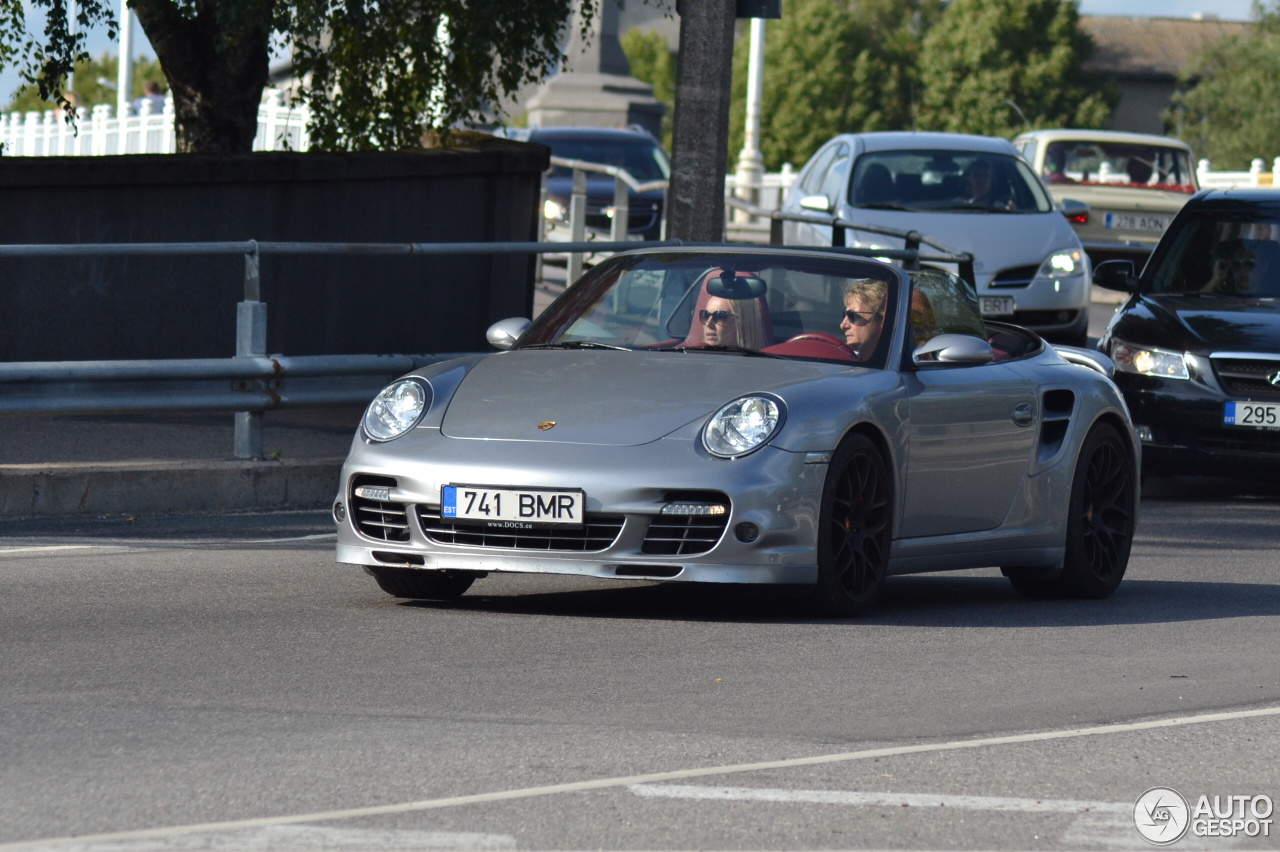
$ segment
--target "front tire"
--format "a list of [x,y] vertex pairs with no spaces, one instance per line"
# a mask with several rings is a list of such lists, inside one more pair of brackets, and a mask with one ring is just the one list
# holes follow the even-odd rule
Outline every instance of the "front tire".
[[817,549],[818,579],[812,594],[812,604],[823,614],[841,617],[855,616],[867,612],[879,597],[886,575],[890,549],[892,510],[892,490],[889,469],[879,448],[866,435],[852,434],[836,450],[828,469],[819,516]]
[[474,581],[475,577],[457,572],[410,569],[394,567],[378,567],[369,569],[381,589],[392,596],[410,599],[452,600],[458,598],[467,591]]

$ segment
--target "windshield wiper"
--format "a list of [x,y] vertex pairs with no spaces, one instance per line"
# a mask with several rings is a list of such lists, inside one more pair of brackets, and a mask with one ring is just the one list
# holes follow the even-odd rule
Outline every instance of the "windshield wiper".
[[885,203],[861,203],[854,205],[861,209],[895,210],[902,211],[911,211],[916,209],[914,208],[894,203],[883,202]]
[[674,347],[666,351],[689,352],[718,352],[744,355],[748,356],[772,358],[785,358],[782,355],[764,352],[746,347],[723,345],[705,345],[701,346],[686,346]]
[[566,341],[554,343],[547,343],[531,344],[521,348],[530,349],[601,349],[621,351],[631,351],[629,347],[603,343],[596,341],[582,340],[580,341]]

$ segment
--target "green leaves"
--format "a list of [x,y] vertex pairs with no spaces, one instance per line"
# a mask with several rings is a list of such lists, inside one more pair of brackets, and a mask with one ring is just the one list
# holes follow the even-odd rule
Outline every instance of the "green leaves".
[[1060,127],[1100,127],[1119,98],[1113,84],[1082,69],[1093,50],[1092,40],[1079,28],[1076,4],[1059,0],[952,0],[934,27],[925,35],[920,54],[922,94],[917,118],[919,129],[1010,137],[1029,128]]
[[1280,135],[1280,112],[1271,106],[1280,98],[1280,2],[1267,9],[1260,4],[1255,6],[1256,20],[1247,33],[1210,44],[1183,73],[1182,80],[1187,89],[1175,95],[1173,108],[1166,114],[1166,121],[1175,127],[1178,135],[1192,145],[1198,156],[1210,159],[1215,170],[1247,170],[1255,157],[1269,157],[1275,154],[1275,141]]

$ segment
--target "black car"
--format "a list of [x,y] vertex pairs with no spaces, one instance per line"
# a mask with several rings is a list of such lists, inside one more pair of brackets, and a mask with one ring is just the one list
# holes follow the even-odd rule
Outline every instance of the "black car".
[[[553,157],[624,168],[635,181],[642,184],[670,180],[669,158],[658,140],[643,130],[578,127],[549,127],[534,129],[520,136],[523,140],[548,146]],[[610,239],[615,188],[615,179],[607,175],[587,172],[586,221],[587,239]],[[550,238],[559,241],[568,241],[569,207],[572,190],[572,169],[554,165],[546,179],[547,194],[544,213]],[[656,188],[640,193],[628,190],[628,237],[632,239],[660,240],[665,189]]]
[[1197,193],[1172,220],[1139,277],[1131,260],[1107,260],[1095,269],[1094,284],[1132,294],[1111,319],[1098,346],[1115,361],[1115,381],[1124,394],[1143,445],[1143,472],[1164,475],[1192,474],[1252,478],[1274,477],[1280,470],[1280,190],[1219,190]]

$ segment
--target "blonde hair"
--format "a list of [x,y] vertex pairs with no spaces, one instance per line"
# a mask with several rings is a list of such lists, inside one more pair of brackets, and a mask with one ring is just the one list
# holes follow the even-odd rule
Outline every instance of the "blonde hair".
[[770,344],[765,335],[761,311],[758,298],[747,300],[725,300],[729,310],[734,316],[739,346],[752,349],[761,349]]
[[883,312],[887,300],[888,286],[885,281],[878,279],[865,278],[850,281],[843,290],[843,300],[847,304],[849,300],[855,298],[864,303],[873,306],[877,312]]

